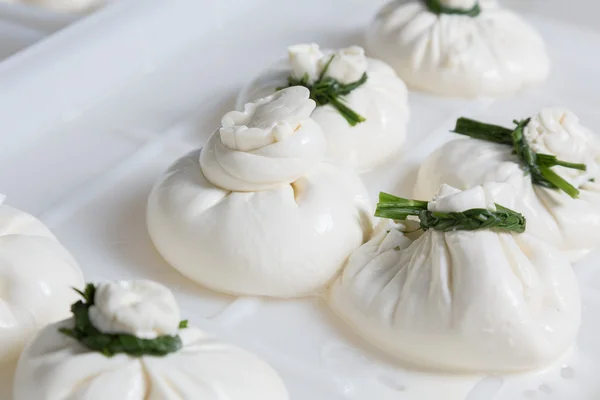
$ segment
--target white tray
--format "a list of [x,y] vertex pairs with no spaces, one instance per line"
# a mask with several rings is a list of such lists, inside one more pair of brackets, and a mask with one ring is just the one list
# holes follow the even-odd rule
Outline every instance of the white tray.
[[86,16],[89,13],[60,13],[51,11],[38,6],[19,3],[5,3],[0,0],[0,62],[18,52],[40,41],[46,37]]
[[[406,370],[371,348],[344,328],[318,298],[283,301],[232,297],[213,293],[190,282],[167,265],[155,251],[145,230],[146,197],[157,175],[179,156],[200,145],[216,127],[221,115],[233,107],[236,93],[262,68],[280,58],[288,44],[315,40],[328,48],[362,42],[361,32],[383,1],[333,0],[278,1],[256,0],[241,2],[233,8],[222,1],[132,0],[99,12],[0,64],[0,120],[3,124],[0,140],[0,190],[8,195],[8,203],[40,216],[78,259],[88,280],[144,277],[164,282],[176,292],[184,314],[193,324],[261,355],[282,374],[294,400],[376,399],[381,400],[518,400],[522,399],[591,400],[600,398],[600,384],[595,374],[600,368],[600,325],[593,320],[600,312],[600,270],[595,266],[599,251],[575,266],[584,296],[584,322],[576,349],[563,360],[545,370],[514,376],[446,376]],[[502,124],[532,113],[544,105],[562,104],[576,111],[586,125],[600,129],[600,115],[597,111],[600,80],[596,79],[600,35],[534,13],[526,14],[547,39],[555,69],[548,84],[502,101],[466,101],[436,98],[412,92],[410,99],[412,114],[407,145],[395,161],[363,176],[374,198],[381,189],[409,196],[416,166],[427,153],[452,136],[447,131],[458,116],[482,117]],[[0,399],[10,399],[5,382]]]

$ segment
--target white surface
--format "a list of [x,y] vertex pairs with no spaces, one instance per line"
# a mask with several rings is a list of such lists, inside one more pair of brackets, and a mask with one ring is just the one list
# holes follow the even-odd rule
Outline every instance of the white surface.
[[64,14],[52,12],[35,6],[30,6],[13,2],[4,3],[0,1],[0,62],[14,54],[40,41],[49,35],[74,22],[85,15],[82,14]]
[[44,33],[34,29],[0,18],[0,60],[1,60],[38,41],[45,37]]
[[[222,114],[233,108],[233,99],[243,84],[280,57],[281,49],[292,43],[317,41],[324,46],[337,47],[361,42],[361,32],[381,3],[353,0],[307,1],[299,9],[292,0],[277,2],[262,0],[242,2],[233,10],[223,2],[133,0],[101,11],[44,42],[0,64],[0,116],[4,126],[0,151],[0,188],[9,195],[8,202],[41,216],[77,257],[88,279],[145,277],[162,281],[176,291],[183,317],[211,332],[256,352],[274,365],[284,378],[294,400],[378,399],[430,400],[433,388],[444,391],[446,400],[597,399],[600,393],[596,370],[600,369],[600,326],[595,320],[600,310],[600,272],[596,266],[597,252],[575,266],[583,295],[583,325],[575,352],[547,370],[516,376],[433,376],[399,367],[343,329],[319,299],[273,301],[217,295],[190,282],[164,263],[154,250],[145,229],[145,203],[154,180],[173,160],[198,146],[214,131]],[[490,119],[497,123],[533,113],[543,105],[562,104],[576,111],[585,125],[600,128],[600,117],[596,109],[600,84],[597,79],[598,52],[600,35],[551,20],[527,15],[548,41],[554,69],[547,85],[495,103],[452,100],[411,93],[409,97],[412,114],[407,145],[395,162],[363,176],[374,196],[381,189],[409,195],[417,162],[450,137],[445,133],[459,115]],[[592,6],[580,12],[591,27]],[[538,11],[551,16],[549,3]],[[534,2],[522,1],[520,7],[528,7]],[[569,1],[569,10],[578,9]]]
[[57,31],[74,22],[80,18],[82,14],[57,13],[33,5],[29,5],[16,2],[9,2],[7,3],[0,1],[0,17],[22,26],[38,30],[47,34],[50,34]]

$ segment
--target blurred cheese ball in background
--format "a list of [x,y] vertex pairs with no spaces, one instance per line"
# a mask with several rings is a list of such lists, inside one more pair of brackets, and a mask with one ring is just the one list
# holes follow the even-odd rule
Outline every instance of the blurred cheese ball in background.
[[489,96],[494,97],[510,95],[525,86],[544,82],[549,75],[550,65],[543,39],[532,27],[517,14],[500,6],[495,0],[478,1],[474,0],[396,0],[386,5],[378,14],[367,32],[367,50],[369,55],[387,62],[411,88],[442,95],[465,97]]

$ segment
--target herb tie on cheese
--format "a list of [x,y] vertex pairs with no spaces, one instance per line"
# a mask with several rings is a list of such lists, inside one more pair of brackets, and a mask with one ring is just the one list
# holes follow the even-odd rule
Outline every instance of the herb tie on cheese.
[[579,194],[579,190],[557,174],[550,168],[557,166],[584,171],[587,169],[585,164],[570,163],[560,160],[558,160],[556,156],[547,154],[539,154],[532,150],[524,134],[524,130],[530,121],[530,118],[519,121],[513,121],[517,126],[513,130],[499,126],[488,124],[465,118],[458,118],[456,126],[453,132],[477,139],[506,145],[513,147],[513,152],[519,159],[523,167],[531,176],[533,183],[546,188],[562,190],[573,198],[577,198]]
[[348,95],[350,92],[364,84],[367,80],[367,72],[363,73],[360,79],[346,84],[340,82],[335,78],[326,75],[329,68],[336,55],[334,53],[329,59],[320,73],[317,80],[311,83],[311,78],[308,72],[299,79],[293,76],[288,76],[288,86],[276,88],[279,90],[294,86],[303,86],[309,89],[310,93],[310,98],[314,100],[318,106],[323,106],[329,104],[337,110],[347,121],[352,127],[367,120],[345,104],[342,96]]
[[[105,333],[92,323],[90,316],[90,308],[95,306],[97,287],[93,284],[88,284],[83,292],[75,289],[83,298],[72,305],[71,310],[73,314],[74,325],[73,329],[61,328],[60,332],[75,339],[90,350],[97,351],[108,357],[121,353],[127,354],[131,356],[140,357],[145,355],[156,356],[163,356],[178,351],[183,346],[179,335],[159,335],[151,339],[141,338],[131,333]],[[187,327],[187,321],[180,321],[178,328],[182,329]]]
[[424,0],[425,4],[431,12],[438,15],[443,14],[448,14],[463,15],[471,17],[476,17],[482,12],[478,1],[470,0]]
[[418,217],[421,229],[425,231],[432,229],[444,232],[460,230],[471,231],[483,229],[495,229],[520,233],[524,233],[526,226],[525,216],[495,203],[496,211],[481,208],[471,209],[460,212],[441,212],[428,210],[428,202],[401,198],[384,192],[380,193],[375,216],[383,218],[398,220],[405,220],[410,216]]

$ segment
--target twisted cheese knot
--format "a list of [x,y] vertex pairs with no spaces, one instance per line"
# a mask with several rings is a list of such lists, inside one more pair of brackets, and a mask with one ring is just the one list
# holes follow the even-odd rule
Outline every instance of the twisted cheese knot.
[[533,116],[523,132],[531,148],[537,153],[555,155],[558,159],[572,163],[581,163],[586,165],[586,171],[557,167],[557,172],[576,187],[599,175],[600,142],[595,137],[592,132],[580,124],[577,116],[565,108],[559,107],[549,107],[541,110],[537,115]]
[[180,313],[178,305],[171,291],[164,286],[154,282],[145,280],[101,283],[97,285],[94,300],[94,304],[89,310],[90,320],[94,327],[103,333],[110,334],[128,334],[145,339],[153,339],[159,336],[169,335],[173,336],[178,333],[180,318]]
[[366,55],[363,48],[356,46],[340,49],[334,52],[330,51],[322,52],[317,44],[300,44],[288,47],[289,60],[292,68],[292,76],[297,79],[302,79],[305,74],[308,74],[310,84],[314,83],[321,74],[328,62],[331,61],[324,76],[332,78],[343,84],[348,84],[360,80],[363,75],[367,70],[368,64]]
[[200,164],[204,175],[214,186],[233,191],[256,191],[267,190],[293,182],[311,170],[324,156],[326,144],[322,130],[310,117],[316,103],[309,98],[309,89],[296,86],[279,91],[272,95],[248,104],[243,112],[233,111],[226,114],[222,119],[222,128],[210,138],[200,155]]

